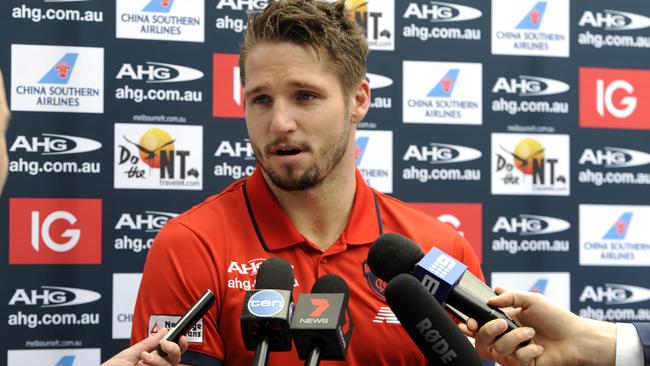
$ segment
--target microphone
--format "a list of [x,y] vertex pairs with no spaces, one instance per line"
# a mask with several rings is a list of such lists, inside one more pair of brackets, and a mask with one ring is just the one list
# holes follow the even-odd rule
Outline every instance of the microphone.
[[483,365],[479,356],[465,335],[459,330],[457,326],[449,317],[439,303],[432,298],[430,293],[417,279],[407,274],[400,274],[389,281],[385,290],[385,296],[388,304],[404,328],[428,361],[430,366],[438,365],[459,366],[466,366]]
[[504,319],[508,325],[508,331],[518,328],[517,324],[500,309],[489,306],[486,301],[496,295],[490,288],[467,270],[467,266],[438,249],[434,247],[425,255],[414,242],[402,235],[395,233],[385,233],[375,240],[368,253],[368,264],[373,272],[380,278],[387,282],[398,275],[404,273],[409,273],[419,280],[432,295],[451,312],[464,321],[468,317],[474,318],[481,326],[494,319]]
[[257,273],[255,290],[247,291],[244,300],[242,315],[240,320],[243,340],[246,349],[250,351],[256,350],[253,365],[267,365],[269,351],[290,351],[292,346],[289,326],[293,309],[292,293],[294,280],[294,275],[292,267],[286,260],[276,257],[270,257],[261,264]]
[[306,360],[305,365],[314,366],[319,365],[320,360],[344,360],[349,346],[353,328],[353,322],[348,307],[349,289],[346,283],[340,276],[333,274],[328,274],[319,278],[314,285],[310,294],[301,294],[296,304],[294,316],[290,327],[298,355],[300,360]]

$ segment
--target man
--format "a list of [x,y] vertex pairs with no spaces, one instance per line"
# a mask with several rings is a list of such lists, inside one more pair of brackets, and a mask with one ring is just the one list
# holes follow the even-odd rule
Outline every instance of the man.
[[[473,273],[482,278],[478,261],[468,243],[451,228],[397,200],[368,188],[355,165],[355,128],[369,109],[370,89],[365,77],[368,48],[363,33],[348,17],[343,0],[334,4],[318,1],[288,0],[272,3],[249,22],[240,57],[241,80],[244,88],[246,124],[258,163],[253,176],[236,182],[222,192],[168,222],[156,238],[147,258],[134,314],[132,342],[144,339],[152,328],[160,327],[166,315],[179,315],[208,287],[217,295],[215,311],[210,311],[195,330],[182,362],[198,365],[251,365],[254,352],[245,350],[239,325],[245,291],[254,287],[256,269],[265,258],[278,255],[293,265],[296,276],[294,296],[309,292],[316,279],[328,273],[335,273],[344,278],[350,289],[350,311],[355,325],[346,360],[348,365],[424,365],[425,361],[400,324],[391,324],[380,316],[387,308],[380,284],[364,264],[370,245],[383,232],[399,232],[419,243],[425,252],[434,245],[467,264]],[[303,365],[294,352],[272,352],[270,365]]]
[[[488,301],[491,305],[499,307],[511,307],[515,309],[509,314],[522,324],[535,328],[534,336],[523,337],[515,331],[505,334],[506,324],[500,320],[489,322],[479,329],[475,321],[471,319],[466,326],[462,326],[468,335],[475,337],[477,347],[483,357],[498,360],[502,365],[571,366],[575,365],[596,366],[641,366],[650,364],[650,324],[644,323],[629,324],[623,323],[612,323],[582,318],[547,300],[541,294],[511,291],[505,292],[502,288],[497,288],[498,296]],[[522,347],[521,342],[532,340],[531,344]]]
[[[178,364],[181,354],[187,347],[187,341],[186,337],[182,337],[179,341],[180,345],[167,341],[163,342],[162,349],[169,354],[166,358],[160,357],[155,350],[166,332],[164,329],[163,331],[153,335],[142,341],[124,350],[106,362],[101,366],[174,366]],[[3,75],[0,69],[0,194],[2,193],[8,174],[8,155],[6,141],[6,132],[8,128],[11,115],[7,101]]]

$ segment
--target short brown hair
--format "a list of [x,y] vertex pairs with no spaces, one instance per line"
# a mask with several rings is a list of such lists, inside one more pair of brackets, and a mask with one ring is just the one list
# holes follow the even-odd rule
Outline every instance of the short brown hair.
[[239,61],[241,82],[245,84],[245,64],[248,52],[257,44],[265,42],[288,42],[313,47],[319,57],[326,56],[340,80],[345,94],[351,92],[354,85],[365,78],[368,49],[366,38],[360,27],[349,17],[345,4],[345,0],[337,0],[335,4],[317,0],[282,0],[277,2],[270,3],[263,11],[252,16],[249,20],[244,40],[240,48],[240,57]]

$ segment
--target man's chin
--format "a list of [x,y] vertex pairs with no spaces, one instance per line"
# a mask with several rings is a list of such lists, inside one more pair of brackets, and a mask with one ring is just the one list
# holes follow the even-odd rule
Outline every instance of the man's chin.
[[279,174],[276,172],[266,172],[273,185],[285,191],[303,191],[314,187],[321,181],[319,171],[311,170],[313,171],[300,172],[300,174],[295,174],[298,172]]

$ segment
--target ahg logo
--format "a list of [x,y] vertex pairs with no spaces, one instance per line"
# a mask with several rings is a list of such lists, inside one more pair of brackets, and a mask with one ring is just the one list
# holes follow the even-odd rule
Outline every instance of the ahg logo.
[[644,70],[589,68],[582,67],[579,72],[580,94],[579,100],[580,114],[580,127],[635,129],[650,129],[650,106],[647,102],[650,98],[650,71]]
[[9,264],[101,264],[101,199],[21,199],[15,198],[10,200],[10,243]]

